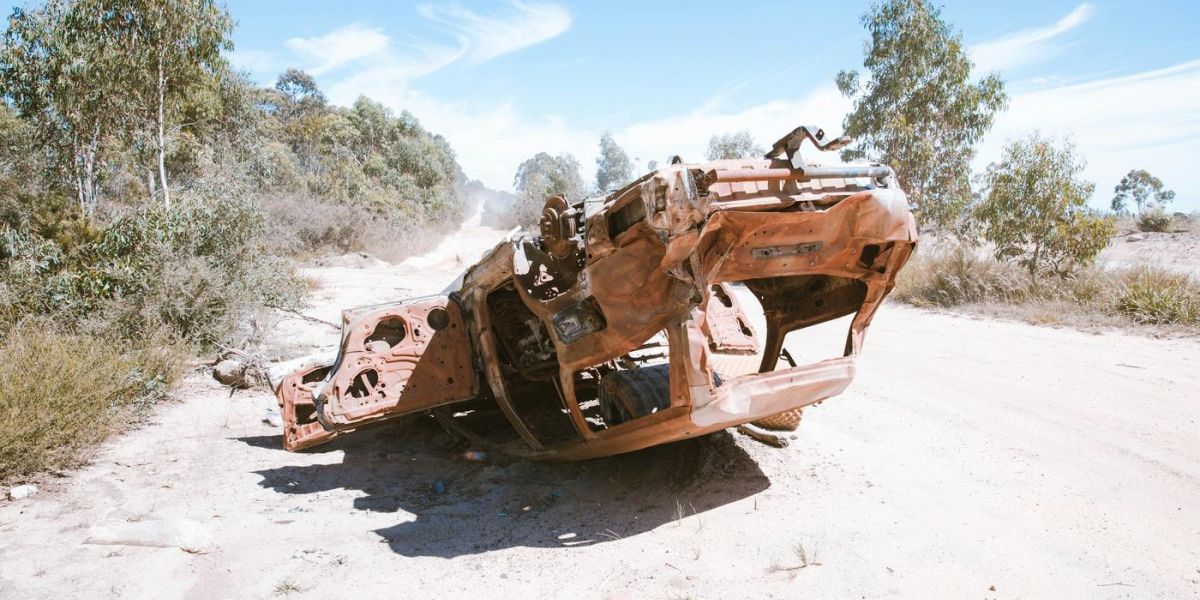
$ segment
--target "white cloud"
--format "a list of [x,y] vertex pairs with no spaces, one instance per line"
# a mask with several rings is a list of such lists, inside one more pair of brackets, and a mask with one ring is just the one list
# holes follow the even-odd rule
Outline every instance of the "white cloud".
[[284,44],[302,60],[307,61],[303,68],[313,75],[320,75],[357,60],[381,54],[388,48],[390,40],[380,29],[353,23],[334,30],[322,36],[310,38],[291,38]]
[[455,35],[467,60],[474,63],[483,62],[551,39],[567,31],[572,23],[570,12],[556,4],[540,3],[512,2],[508,11],[498,14],[480,14],[455,4],[445,5],[423,5],[418,7],[418,12],[423,16],[443,26]]
[[1046,58],[1058,52],[1060,46],[1055,44],[1056,39],[1083,24],[1093,14],[1093,7],[1086,2],[1075,7],[1071,12],[1049,27],[1025,30],[990,41],[973,45],[969,48],[969,52],[979,72],[1001,71],[1032,63]]
[[[593,179],[601,129],[572,126],[562,117],[551,115],[534,118],[525,118],[510,101],[484,107],[465,103],[442,102],[419,92],[379,86],[363,93],[396,109],[404,108],[417,115],[426,128],[444,136],[450,142],[465,173],[495,189],[510,190],[517,167],[523,160],[539,152],[570,153],[579,160],[585,180]],[[772,101],[738,110],[717,110],[710,101],[688,113],[640,122],[612,131],[614,138],[636,160],[633,171],[640,173],[651,159],[663,165],[671,155],[677,154],[689,161],[703,161],[709,138],[713,134],[748,129],[764,148],[798,125],[811,124],[823,127],[833,136],[840,132],[842,119],[851,104],[830,84],[821,86],[801,99]]]
[[[775,100],[737,110],[712,110],[710,102],[690,113],[634,124],[615,133],[614,137],[630,154],[643,160],[638,169],[645,167],[645,161],[656,160],[662,165],[670,155],[678,154],[686,161],[704,161],[709,137],[720,133],[749,130],[763,149],[799,125],[814,125],[824,128],[830,136],[840,134],[843,117],[851,109],[851,103],[840,94],[832,84],[822,84],[802,98],[795,100]],[[591,145],[597,145],[598,135]]]
[[280,56],[275,52],[252,49],[245,50],[234,50],[229,57],[231,62],[236,68],[248,71],[255,76],[261,76],[265,74],[272,74],[280,65]]
[[980,167],[998,158],[1005,142],[1035,130],[1058,136],[1070,135],[1089,164],[1084,175],[1098,184],[1092,206],[1107,207],[1113,187],[1125,173],[1134,168],[1148,169],[1178,193],[1175,206],[1179,211],[1200,209],[1200,171],[1194,165],[1194,157],[1200,154],[1200,105],[1195,101],[1200,95],[1200,59],[1157,70],[1017,94],[1011,98],[1009,109],[998,116],[994,127],[982,144],[976,166]]

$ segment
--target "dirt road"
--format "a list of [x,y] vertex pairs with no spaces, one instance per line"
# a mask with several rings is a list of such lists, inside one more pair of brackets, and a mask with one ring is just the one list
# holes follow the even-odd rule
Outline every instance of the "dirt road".
[[[491,456],[487,462],[467,462],[439,429],[421,421],[371,430],[304,455],[284,453],[274,429],[260,421],[273,400],[266,392],[224,390],[203,373],[189,377],[174,404],[163,406],[148,425],[107,444],[90,467],[46,485],[31,499],[0,503],[0,598],[374,598],[378,597],[779,598],[1183,598],[1200,597],[1200,341],[1157,340],[1118,333],[1093,334],[937,314],[890,305],[883,308],[869,336],[857,379],[846,394],[809,410],[792,446],[778,451],[729,433],[610,459],[552,466]],[[495,240],[496,231],[468,225],[461,236],[428,257],[395,266],[355,259],[332,260],[308,273],[323,282],[309,314],[335,321],[338,308],[436,291]],[[177,549],[85,544],[96,523],[188,518],[211,534],[216,547],[198,555]],[[277,329],[290,355],[335,342],[332,330],[309,321],[286,318]]]

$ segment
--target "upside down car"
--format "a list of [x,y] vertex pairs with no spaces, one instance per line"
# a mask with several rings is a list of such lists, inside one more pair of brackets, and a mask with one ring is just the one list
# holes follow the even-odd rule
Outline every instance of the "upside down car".
[[[827,138],[822,130],[806,125],[781,138],[765,157],[689,164],[676,160],[603,197],[580,199],[553,197],[546,200],[536,234],[511,235],[463,273],[443,294],[344,311],[337,359],[304,366],[279,381],[276,391],[284,419],[284,447],[298,451],[379,421],[415,413],[429,413],[453,431],[520,456],[571,461],[622,453],[750,423],[794,429],[801,408],[841,393],[853,379],[867,327],[918,242],[913,215],[891,169],[880,164],[815,164],[800,156],[804,141],[825,152],[846,146],[848,137]],[[842,353],[811,364],[796,364],[783,346],[787,333],[851,315]]]

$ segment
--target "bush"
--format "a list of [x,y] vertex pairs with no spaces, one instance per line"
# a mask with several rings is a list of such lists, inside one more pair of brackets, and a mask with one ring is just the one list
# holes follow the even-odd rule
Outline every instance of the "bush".
[[66,332],[87,331],[110,339],[140,340],[162,329],[173,337],[204,346],[252,334],[247,323],[252,312],[263,306],[295,306],[304,295],[303,285],[295,278],[289,261],[269,255],[265,242],[265,216],[254,202],[241,198],[184,196],[169,210],[156,206],[126,212],[99,228],[93,239],[71,244],[48,239],[31,230],[0,223],[0,306],[0,327],[12,324],[29,314],[54,318]]
[[974,207],[972,216],[978,219],[984,239],[992,246],[996,258],[1019,262],[1034,276],[1049,272],[1060,276],[1090,265],[1108,243],[1115,230],[1114,219],[1102,216],[1089,208],[1086,203],[1094,190],[1094,184],[1081,178],[1085,163],[1069,141],[1058,144],[1035,133],[1026,138],[1010,142],[1004,149],[1002,160],[989,166],[981,179],[987,190],[981,202]]
[[1142,213],[1137,220],[1137,227],[1139,231],[1146,232],[1165,232],[1171,229],[1172,221],[1172,217],[1161,210],[1149,210]]
[[182,373],[181,354],[175,346],[152,339],[131,348],[109,343],[88,336],[56,332],[53,324],[32,319],[15,326],[0,339],[0,481],[46,470],[69,468],[81,464],[88,451],[124,425],[137,420],[152,403],[164,397],[170,386]]
[[1118,280],[1118,284],[1113,305],[1116,311],[1139,323],[1160,324],[1193,324],[1200,320],[1200,285],[1191,277],[1157,268],[1143,267],[1122,273]]
[[139,336],[158,327],[167,327],[174,336],[206,346],[223,341],[238,343],[255,334],[249,322],[255,311],[264,306],[294,307],[300,303],[306,290],[294,276],[290,261],[272,255],[266,246],[266,216],[254,201],[234,197],[186,197],[169,211],[156,207],[139,210],[117,220],[107,231],[97,251],[101,266],[102,289],[113,290],[105,297],[120,329]]

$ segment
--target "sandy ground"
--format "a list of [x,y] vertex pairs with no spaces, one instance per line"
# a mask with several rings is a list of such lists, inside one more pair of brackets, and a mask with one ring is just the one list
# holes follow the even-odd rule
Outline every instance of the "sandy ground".
[[1165,232],[1134,232],[1123,233],[1113,238],[1110,244],[1097,258],[1098,263],[1110,268],[1125,268],[1146,265],[1151,265],[1200,278],[1200,233],[1189,231]]
[[[187,379],[176,402],[162,407],[149,424],[108,443],[87,467],[25,500],[0,502],[0,598],[368,598],[387,597],[678,598],[1200,598],[1200,342],[1192,338],[1159,340],[1116,332],[1098,334],[939,314],[890,305],[882,309],[868,337],[857,380],[845,394],[811,409],[788,449],[773,449],[730,433],[587,463],[543,464],[495,457],[472,463],[439,428],[421,420],[379,427],[300,455],[281,451],[277,431],[260,421],[273,400],[265,391],[229,392],[200,372]],[[345,257],[308,270],[322,285],[308,314],[335,322],[339,308],[437,291],[497,240],[497,232],[471,224],[430,256],[396,266]],[[216,544],[207,552],[84,543],[93,524],[182,519],[196,522]],[[277,328],[286,355],[302,354],[335,342],[331,328],[289,317]]]

